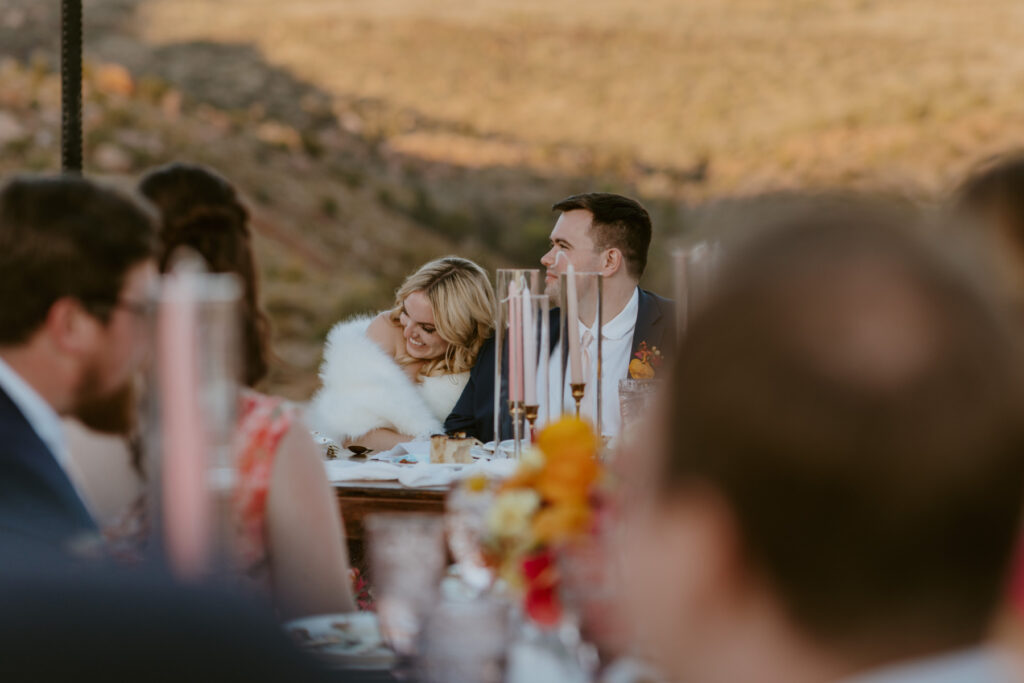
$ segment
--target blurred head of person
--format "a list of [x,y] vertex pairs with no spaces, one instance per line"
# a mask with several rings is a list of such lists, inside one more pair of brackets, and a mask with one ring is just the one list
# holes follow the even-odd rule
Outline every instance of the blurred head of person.
[[550,250],[541,257],[541,263],[546,269],[546,291],[552,298],[559,295],[559,275],[566,272],[570,263],[577,272],[598,272],[603,274],[608,287],[635,288],[645,270],[652,233],[651,219],[645,208],[636,200],[620,195],[608,193],[586,193],[565,198],[553,205],[552,210],[561,212],[550,235]]
[[147,301],[154,276],[155,218],[147,207],[128,196],[84,179],[71,177],[22,177],[11,178],[0,190],[0,316],[0,354],[60,414],[79,418],[85,425],[103,432],[126,433],[135,422],[134,377],[148,347]]
[[1018,334],[1003,302],[981,280],[919,237],[911,214],[855,202],[792,212],[739,248],[725,270],[716,297],[692,325],[677,355],[656,456],[646,462],[646,496],[633,495],[623,556],[631,588],[628,609],[663,666],[681,680],[721,681],[830,680],[889,663],[972,646],[982,640],[1001,595],[1022,504],[1024,425]]
[[233,273],[240,277],[243,287],[241,306],[245,355],[243,379],[247,386],[253,387],[264,378],[268,370],[269,338],[269,320],[259,305],[257,276],[247,212],[232,184],[216,172],[203,166],[181,163],[175,163],[152,170],[145,175],[139,185],[140,192],[158,208],[161,218],[158,262],[161,273],[171,268],[174,255],[181,247],[187,247],[200,255],[213,273]]
[[420,375],[454,374],[471,370],[484,341],[490,336],[494,324],[495,299],[488,276],[480,266],[467,259],[449,256],[425,264],[398,288],[390,319],[401,328],[404,339],[404,354],[397,359],[401,363],[425,361]]
[[1003,275],[1019,301],[1024,297],[1024,150],[999,155],[983,160],[973,169],[955,192],[954,199],[956,208],[990,237]]

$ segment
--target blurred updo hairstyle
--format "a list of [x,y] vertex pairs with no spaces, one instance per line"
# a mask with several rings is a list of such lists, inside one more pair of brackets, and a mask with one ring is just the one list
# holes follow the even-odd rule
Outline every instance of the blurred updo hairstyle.
[[258,304],[258,286],[247,211],[240,201],[234,187],[218,173],[202,166],[182,163],[173,163],[154,169],[145,175],[139,185],[140,192],[158,207],[161,217],[158,263],[161,272],[167,272],[173,254],[180,247],[192,248],[204,258],[213,273],[236,273],[244,283],[241,310],[245,354],[243,382],[250,387],[254,386],[267,374],[269,321]]

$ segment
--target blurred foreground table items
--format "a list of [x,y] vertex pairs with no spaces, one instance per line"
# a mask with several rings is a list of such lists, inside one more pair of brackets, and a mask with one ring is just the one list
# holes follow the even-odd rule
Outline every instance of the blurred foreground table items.
[[395,481],[368,481],[332,484],[344,522],[345,534],[348,545],[351,565],[364,573],[367,567],[366,548],[367,537],[366,520],[368,516],[378,513],[417,513],[439,516],[443,514],[447,487],[408,488]]

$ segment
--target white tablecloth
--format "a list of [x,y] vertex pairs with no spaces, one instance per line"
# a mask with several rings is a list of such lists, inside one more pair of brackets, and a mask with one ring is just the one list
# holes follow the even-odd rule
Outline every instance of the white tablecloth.
[[517,462],[508,458],[507,459],[481,460],[473,464],[459,465],[421,463],[413,465],[401,465],[375,461],[360,462],[349,460],[334,460],[324,461],[329,481],[333,483],[365,481],[397,481],[407,487],[446,486],[465,477],[480,474],[494,478],[502,478],[512,475]]

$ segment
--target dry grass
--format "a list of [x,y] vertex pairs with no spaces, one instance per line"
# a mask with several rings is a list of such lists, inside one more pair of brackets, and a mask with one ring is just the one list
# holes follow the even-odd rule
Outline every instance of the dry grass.
[[[1018,94],[1024,90],[1024,44],[1019,39],[1024,7],[1018,0],[667,0],[629,1],[454,0],[441,4],[424,0],[292,0],[156,0],[143,6],[139,27],[155,42],[203,39],[255,42],[267,57],[346,102],[370,98],[386,105],[364,125],[383,132],[395,147],[410,154],[462,164],[509,164],[578,175],[579,158],[550,154],[559,145],[596,150],[605,166],[617,159],[682,171],[705,159],[711,162],[708,181],[684,192],[697,198],[805,183],[843,183],[881,175],[885,182],[917,183],[934,190],[960,171],[969,158],[1020,139],[1024,125]],[[657,196],[678,193],[678,185],[655,176],[642,188]]]

